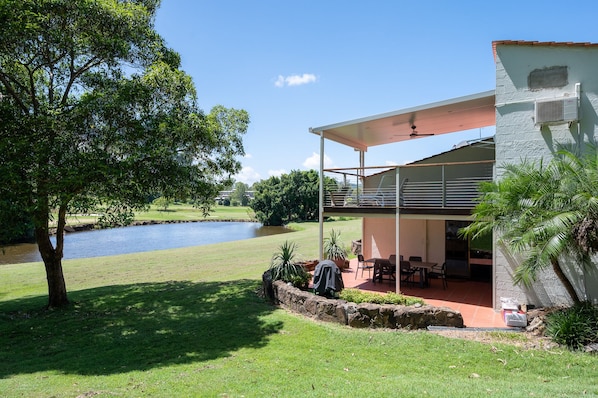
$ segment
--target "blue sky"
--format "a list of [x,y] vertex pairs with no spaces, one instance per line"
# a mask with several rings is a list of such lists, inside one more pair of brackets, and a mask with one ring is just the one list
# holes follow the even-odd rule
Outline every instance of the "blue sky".
[[[410,1],[391,0],[383,1],[323,0],[288,1],[258,0],[163,0],[156,21],[156,28],[170,46],[181,54],[183,69],[192,76],[197,88],[200,107],[207,112],[215,105],[248,110],[251,120],[244,142],[246,157],[242,159],[243,170],[235,179],[249,184],[282,173],[319,167],[319,137],[308,132],[310,127],[317,127],[495,89],[495,68],[491,41],[500,40],[598,42],[598,3],[594,1]],[[366,166],[405,163],[447,150],[461,141],[494,135],[493,127],[478,130],[417,139],[386,148],[372,148],[365,154]],[[349,167],[358,165],[358,155],[351,148],[326,143],[326,167]]]

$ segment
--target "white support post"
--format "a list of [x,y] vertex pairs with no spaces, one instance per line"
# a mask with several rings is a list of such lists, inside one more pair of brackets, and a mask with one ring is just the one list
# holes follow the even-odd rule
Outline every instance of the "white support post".
[[395,170],[395,198],[396,202],[395,206],[396,210],[395,215],[395,242],[396,264],[395,274],[396,278],[396,293],[399,294],[401,290],[400,289],[400,249],[400,189],[401,191],[400,182],[400,176],[399,169],[398,166]]
[[323,241],[324,237],[323,224],[324,216],[323,218],[324,206],[324,147],[324,132],[320,130],[320,166],[319,197],[319,260],[323,260]]

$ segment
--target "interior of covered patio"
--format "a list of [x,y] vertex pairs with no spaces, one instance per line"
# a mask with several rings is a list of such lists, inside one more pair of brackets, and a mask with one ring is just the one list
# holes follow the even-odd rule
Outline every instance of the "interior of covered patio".
[[[492,283],[487,281],[481,281],[459,278],[449,278],[445,289],[441,280],[431,280],[427,287],[421,288],[418,283],[412,284],[401,283],[401,294],[422,298],[428,305],[447,307],[458,311],[462,314],[466,328],[483,328],[506,327],[500,312],[493,309],[492,300]],[[383,293],[396,291],[396,281],[385,279],[374,283],[368,270],[357,270],[357,259],[352,259],[349,267],[342,272],[344,288],[355,288],[367,291]]]

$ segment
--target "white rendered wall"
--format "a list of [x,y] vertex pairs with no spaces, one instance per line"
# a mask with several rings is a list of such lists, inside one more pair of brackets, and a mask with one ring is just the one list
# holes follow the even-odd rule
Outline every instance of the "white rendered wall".
[[[578,143],[594,139],[598,122],[598,49],[593,47],[564,46],[498,45],[496,49],[496,102],[497,106],[496,123],[496,175],[500,179],[505,164],[518,163],[525,159],[550,159],[557,148],[556,143]],[[500,306],[500,297],[515,297],[519,302],[543,306],[571,303],[569,297],[551,269],[547,269],[531,289],[513,286],[512,274],[519,261],[511,257],[497,246],[495,236],[494,265],[495,305]],[[578,127],[577,123],[538,127],[534,123],[534,100],[575,95],[575,83],[581,83],[581,120]],[[530,89],[528,81],[531,71],[565,65],[567,73],[567,82],[561,87]],[[598,297],[598,280],[594,271],[583,273],[572,265],[569,274],[575,278],[578,293],[582,299]]]

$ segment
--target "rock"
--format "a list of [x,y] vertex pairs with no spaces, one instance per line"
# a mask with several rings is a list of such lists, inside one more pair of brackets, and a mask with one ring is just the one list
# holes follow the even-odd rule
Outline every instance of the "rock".
[[586,346],[585,347],[585,352],[587,353],[598,354],[598,343],[593,343]]

